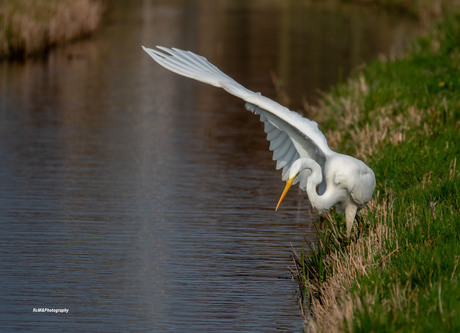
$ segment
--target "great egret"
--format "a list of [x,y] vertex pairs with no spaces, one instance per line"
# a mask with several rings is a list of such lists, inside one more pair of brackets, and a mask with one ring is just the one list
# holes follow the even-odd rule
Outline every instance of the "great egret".
[[302,190],[306,191],[312,206],[321,212],[326,211],[335,206],[337,211],[346,215],[347,238],[350,236],[352,225],[358,209],[362,209],[371,198],[376,184],[374,172],[362,161],[350,156],[334,152],[329,148],[326,138],[318,128],[317,123],[305,118],[272,100],[246,88],[221,71],[203,57],[190,52],[174,48],[170,49],[157,45],[157,49],[152,49],[141,46],[157,63],[178,74],[221,88],[234,95],[246,101],[246,109],[260,116],[260,120],[264,122],[267,139],[270,143],[270,148],[273,152],[273,160],[277,161],[276,169],[282,169],[282,180],[288,182],[279,200],[276,211],[292,184],[299,183]]

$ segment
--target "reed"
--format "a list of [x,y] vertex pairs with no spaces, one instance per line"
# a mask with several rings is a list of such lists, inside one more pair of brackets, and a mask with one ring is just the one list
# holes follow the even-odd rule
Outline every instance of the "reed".
[[89,35],[99,26],[103,11],[103,2],[96,0],[1,0],[0,4],[0,58],[23,58],[32,55],[41,55],[52,46]]
[[355,229],[349,242],[343,235],[344,219],[333,212],[324,216],[325,221],[318,229],[318,240],[309,254],[292,253],[296,264],[294,274],[298,282],[307,330],[313,332],[352,332],[356,331],[409,332],[427,331],[446,332],[460,331],[460,287],[458,263],[460,252],[460,235],[459,198],[460,180],[457,163],[459,154],[460,102],[460,11],[449,15],[411,46],[406,55],[398,59],[377,61],[365,67],[347,82],[324,96],[319,106],[305,105],[306,113],[327,128],[326,135],[332,147],[363,159],[376,172],[377,190],[367,209],[360,212],[361,225]]

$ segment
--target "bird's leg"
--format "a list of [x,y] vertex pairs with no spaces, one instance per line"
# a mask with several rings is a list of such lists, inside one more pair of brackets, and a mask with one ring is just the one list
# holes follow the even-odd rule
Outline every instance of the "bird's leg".
[[357,210],[357,206],[353,205],[348,205],[345,210],[346,220],[347,236],[348,240],[350,238],[352,226],[355,219],[356,214]]
[[358,229],[358,238],[359,238],[361,234],[362,228],[361,220],[357,214],[356,213],[355,220],[357,221]]

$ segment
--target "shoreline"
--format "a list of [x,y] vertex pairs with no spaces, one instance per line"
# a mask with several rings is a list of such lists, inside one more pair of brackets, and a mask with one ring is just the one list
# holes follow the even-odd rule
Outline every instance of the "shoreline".
[[323,215],[324,222],[318,229],[318,241],[310,253],[293,254],[296,265],[295,276],[299,285],[302,312],[309,332],[398,331],[425,331],[448,332],[460,330],[460,318],[458,300],[455,295],[460,295],[460,285],[458,264],[460,251],[460,223],[458,202],[460,179],[457,165],[460,117],[460,9],[443,17],[415,42],[403,56],[397,59],[375,61],[362,69],[346,82],[325,95],[319,106],[305,106],[306,114],[321,124],[332,148],[361,159],[375,171],[377,180],[377,188],[367,208],[360,212],[361,226],[354,224],[352,238],[348,241],[344,234],[344,218],[333,212]]
[[99,27],[104,10],[104,4],[102,0],[38,0],[34,1],[22,0],[4,0],[0,5],[0,59],[22,60],[28,57],[45,55],[51,47],[89,36]]

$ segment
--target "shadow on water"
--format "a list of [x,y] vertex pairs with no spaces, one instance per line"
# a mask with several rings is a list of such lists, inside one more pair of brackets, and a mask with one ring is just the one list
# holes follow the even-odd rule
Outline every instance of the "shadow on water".
[[[299,109],[304,98],[314,103],[318,91],[326,89],[357,66],[381,53],[390,54],[401,49],[414,28],[399,19],[358,7],[322,5],[301,1],[261,1],[110,1],[104,27],[94,38],[56,49],[46,60],[0,64],[0,321],[4,329],[99,331],[301,331],[302,322],[288,268],[291,264],[289,245],[299,248],[304,238],[314,239],[314,216],[307,212],[307,201],[298,201],[294,191],[277,214],[274,209],[283,185],[273,163],[259,120],[244,110],[242,102],[217,89],[198,84],[166,71],[152,61],[140,48],[140,44],[173,46],[192,50],[206,57],[249,88],[272,98],[279,99],[269,74],[273,72],[289,94],[291,108]],[[33,308],[69,308],[69,314],[35,313]]]

